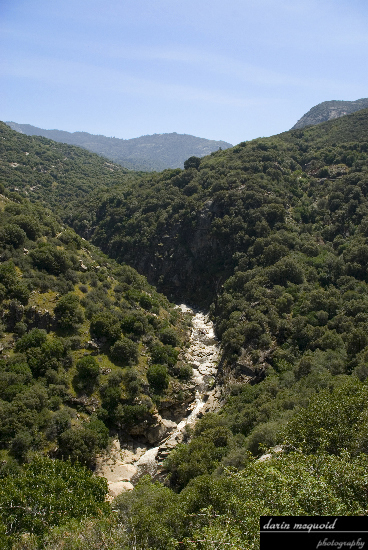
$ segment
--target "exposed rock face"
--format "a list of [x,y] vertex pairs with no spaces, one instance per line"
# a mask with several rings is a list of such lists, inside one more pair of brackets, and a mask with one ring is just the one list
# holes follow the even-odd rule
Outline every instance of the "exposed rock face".
[[9,308],[7,312],[3,312],[2,315],[7,324],[8,330],[12,330],[17,322],[21,321],[23,314],[24,310],[24,306],[15,300],[12,300],[9,305]]
[[89,414],[94,413],[100,405],[98,401],[95,397],[80,396],[80,397],[69,396],[65,396],[65,402],[69,403],[72,406],[78,408],[76,409],[85,410]]
[[305,128],[303,127],[314,125],[347,115],[362,109],[368,108],[368,98],[363,98],[355,101],[337,101],[339,100],[326,101],[315,106],[302,117],[292,128],[291,130]]
[[211,266],[216,258],[216,262],[220,263],[225,272],[228,262],[228,252],[211,232],[211,225],[214,218],[219,214],[217,204],[208,200],[200,211],[192,213],[193,219],[190,227],[179,224],[165,229],[165,234],[157,237],[150,248],[138,255],[132,255],[129,260],[139,272],[144,274],[150,283],[156,285],[159,291],[164,293],[171,299],[197,303],[200,298],[202,307],[206,307],[212,302],[215,289],[219,285],[218,277],[212,274]]
[[35,328],[44,329],[48,332],[56,327],[56,320],[55,316],[51,314],[49,310],[45,309],[39,309],[35,306],[28,307],[25,311],[27,322],[30,328]]
[[275,454],[282,453],[283,451],[283,447],[279,445],[276,446],[270,449],[270,452],[262,455],[262,456],[258,458],[258,462],[263,462],[272,458]]
[[250,356],[246,349],[242,348],[240,356],[236,362],[234,371],[235,375],[239,382],[248,382],[252,384],[258,383],[262,381],[265,377],[266,371],[269,366],[267,360],[271,350],[265,351],[260,351],[260,355],[258,363],[254,365]]
[[168,436],[169,432],[173,431],[176,428],[177,424],[169,420],[163,418],[158,414],[151,416],[150,419],[150,423],[143,423],[134,427],[129,431],[130,435],[135,436],[139,436],[146,440],[151,444],[154,444]]
[[144,449],[133,445],[129,449],[121,450],[119,439],[115,439],[111,447],[108,456],[101,456],[97,458],[96,475],[104,477],[108,480],[109,493],[110,499],[114,498],[122,492],[135,488],[130,481],[138,471],[134,463],[139,460],[140,456],[144,453]]

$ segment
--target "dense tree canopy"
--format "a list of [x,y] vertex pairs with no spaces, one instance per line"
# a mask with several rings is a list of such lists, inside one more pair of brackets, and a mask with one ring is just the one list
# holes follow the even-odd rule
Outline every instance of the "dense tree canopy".
[[[2,529],[12,544],[8,505],[16,496],[15,479],[25,480],[50,448],[73,478],[81,463],[93,468],[95,454],[107,445],[109,432],[129,434],[146,424],[169,403],[184,404],[190,387],[191,365],[182,364],[180,352],[188,338],[187,320],[128,263],[146,275],[170,296],[208,306],[223,350],[217,383],[223,386],[222,409],[201,418],[164,462],[166,485],[143,478],[134,490],[117,498],[113,517],[104,506],[96,513],[94,488],[85,489],[91,506],[77,516],[60,511],[60,521],[48,520],[41,529],[37,515],[25,515],[31,523],[16,529],[35,533],[28,542],[46,548],[76,547],[82,528],[72,520],[81,519],[91,548],[103,547],[103,540],[118,541],[122,548],[210,548],[232,543],[233,548],[257,548],[258,515],[367,515],[367,507],[368,253],[368,112],[364,111],[327,123],[245,143],[200,159],[189,158],[183,170],[166,170],[159,174],[128,174],[119,168],[109,173],[101,160],[71,147],[55,145],[48,140],[19,137],[2,127],[4,168],[0,220],[0,295],[2,311],[0,379],[0,436],[4,461],[1,467],[5,490]],[[42,200],[80,234],[64,226],[36,200]],[[90,239],[121,264],[115,263],[84,239]],[[85,516],[94,517],[87,526]]]

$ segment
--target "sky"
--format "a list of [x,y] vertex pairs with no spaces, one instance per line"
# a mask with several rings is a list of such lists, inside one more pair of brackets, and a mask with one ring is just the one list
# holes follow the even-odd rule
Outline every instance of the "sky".
[[50,129],[82,131],[127,139],[144,135],[174,132],[236,143],[262,136],[268,136],[288,130],[314,105],[332,99],[354,100],[368,96],[368,1],[362,0],[51,0],[0,0],[0,119]]

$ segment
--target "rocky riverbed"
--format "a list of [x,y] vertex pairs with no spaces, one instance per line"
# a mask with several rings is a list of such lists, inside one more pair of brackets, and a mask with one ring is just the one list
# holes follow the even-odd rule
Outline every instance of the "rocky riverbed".
[[156,439],[155,446],[149,446],[136,440],[120,442],[118,439],[114,440],[109,453],[98,458],[96,470],[96,474],[104,477],[108,480],[110,498],[113,498],[124,491],[133,489],[135,484],[142,475],[148,473],[154,476],[159,472],[163,461],[175,446],[183,440],[185,428],[189,424],[194,424],[197,418],[208,412],[218,410],[221,399],[221,390],[215,384],[219,357],[219,346],[214,331],[213,325],[208,316],[201,312],[195,312],[183,304],[179,306],[183,312],[192,314],[192,330],[190,340],[190,345],[185,355],[185,360],[193,366],[193,382],[195,386],[195,399],[191,402],[177,422],[157,416]]

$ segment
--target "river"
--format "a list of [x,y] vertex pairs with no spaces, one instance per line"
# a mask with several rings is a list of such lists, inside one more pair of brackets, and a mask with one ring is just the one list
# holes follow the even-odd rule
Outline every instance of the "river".
[[134,489],[134,484],[142,474],[148,473],[154,476],[160,468],[162,462],[173,448],[182,441],[185,429],[189,424],[194,424],[198,417],[209,411],[216,410],[221,399],[221,390],[215,384],[219,358],[219,345],[214,332],[213,324],[203,312],[194,311],[182,303],[179,308],[184,312],[192,314],[192,327],[190,339],[190,345],[185,355],[185,360],[193,366],[193,381],[195,385],[195,398],[183,418],[174,426],[155,447],[149,447],[133,441],[121,447],[119,440],[114,440],[109,455],[100,457],[97,462],[96,474],[104,477],[108,480],[110,497],[112,498],[124,491]]

